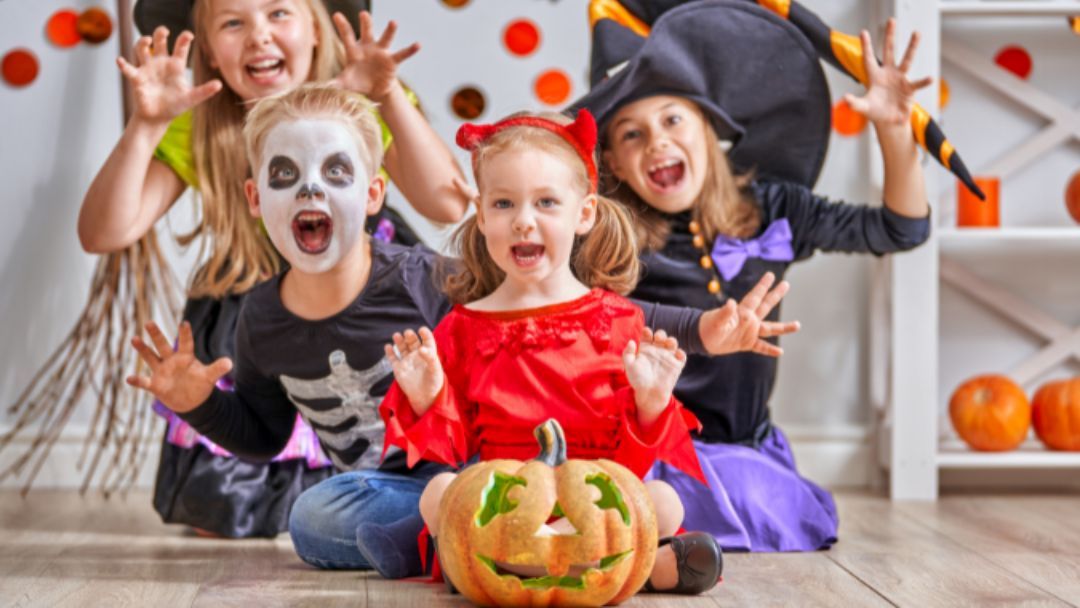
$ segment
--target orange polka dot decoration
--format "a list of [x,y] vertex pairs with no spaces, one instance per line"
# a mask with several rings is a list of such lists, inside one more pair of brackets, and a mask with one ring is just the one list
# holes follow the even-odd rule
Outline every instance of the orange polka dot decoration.
[[39,72],[39,64],[37,58],[29,49],[17,48],[5,54],[0,62],[0,68],[4,81],[12,87],[25,87],[35,80]]
[[83,41],[93,44],[99,44],[107,40],[111,35],[113,28],[112,20],[109,14],[101,8],[93,7],[82,12],[78,17],[76,23],[77,32]]
[[538,49],[541,39],[539,28],[531,21],[527,19],[518,19],[511,22],[503,29],[503,43],[508,52],[516,56],[523,57],[530,55]]
[[832,109],[832,121],[833,129],[839,134],[843,136],[850,137],[859,135],[867,126],[867,119],[861,114],[856,111],[843,99],[835,103]]
[[441,0],[442,4],[447,7],[453,9],[459,9],[464,7],[469,4],[470,0]]
[[46,33],[49,40],[57,46],[64,48],[71,47],[79,43],[82,39],[79,33],[77,25],[79,15],[73,10],[64,9],[56,12],[51,16],[46,25]]
[[568,75],[560,69],[550,69],[540,74],[534,81],[534,92],[537,98],[545,104],[555,106],[562,105],[569,100],[572,90],[572,84]]
[[1008,46],[1001,49],[995,56],[995,62],[1002,68],[1012,73],[1022,79],[1027,79],[1032,70],[1033,62],[1031,57],[1027,50],[1019,46]]
[[1080,223],[1080,171],[1076,171],[1071,178],[1066,188],[1065,195],[1065,201],[1068,212],[1075,222]]

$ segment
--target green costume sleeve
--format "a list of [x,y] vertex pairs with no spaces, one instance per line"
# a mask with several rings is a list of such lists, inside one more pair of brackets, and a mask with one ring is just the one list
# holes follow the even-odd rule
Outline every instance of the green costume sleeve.
[[170,122],[167,132],[155,150],[154,157],[168,166],[190,187],[198,189],[199,183],[197,172],[195,168],[192,150],[192,112],[188,110]]

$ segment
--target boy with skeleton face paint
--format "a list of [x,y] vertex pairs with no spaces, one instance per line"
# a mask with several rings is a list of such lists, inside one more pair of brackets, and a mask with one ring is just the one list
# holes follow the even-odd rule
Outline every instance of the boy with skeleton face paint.
[[[251,213],[262,218],[274,246],[290,264],[290,269],[254,288],[245,299],[236,334],[235,392],[220,391],[213,384],[234,366],[226,357],[205,366],[194,357],[191,326],[181,325],[176,352],[156,324],[146,325],[152,345],[137,337],[132,341],[152,375],[127,378],[131,385],[149,391],[203,435],[243,459],[258,462],[271,460],[289,440],[297,410],[312,427],[339,473],[303,492],[293,506],[288,527],[300,559],[319,568],[376,569],[388,579],[421,574],[416,538],[423,524],[418,500],[428,480],[446,467],[427,462],[409,470],[403,453],[393,448],[380,463],[385,428],[377,410],[394,377],[382,346],[404,327],[436,326],[452,306],[435,279],[441,258],[421,245],[409,248],[372,239],[363,230],[365,216],[379,211],[386,186],[378,173],[382,150],[371,104],[357,95],[322,85],[305,85],[282,96],[261,101],[249,112],[244,132],[254,177],[244,183]],[[786,283],[769,292],[772,280],[764,280],[741,304],[703,314],[693,309],[641,305],[648,325],[673,335],[690,353],[721,354],[760,347],[760,336],[793,329],[760,321],[786,292]]]

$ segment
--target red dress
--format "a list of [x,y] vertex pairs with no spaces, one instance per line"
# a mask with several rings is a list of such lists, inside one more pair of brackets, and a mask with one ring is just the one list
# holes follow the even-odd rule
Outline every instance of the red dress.
[[395,382],[379,407],[386,426],[385,448],[395,444],[406,452],[410,467],[421,459],[456,465],[478,454],[481,461],[499,458],[529,460],[539,452],[532,430],[549,418],[557,419],[566,433],[568,457],[583,459],[607,458],[618,462],[642,477],[658,458],[705,482],[691,441],[690,430],[700,430],[699,421],[674,398],[647,431],[638,424],[633,391],[625,375],[622,353],[629,340],[640,340],[644,322],[642,311],[625,298],[601,289],[595,289],[573,301],[540,308],[501,312],[474,311],[457,305],[433,331],[447,380],[432,406],[421,416],[416,415],[405,395]]

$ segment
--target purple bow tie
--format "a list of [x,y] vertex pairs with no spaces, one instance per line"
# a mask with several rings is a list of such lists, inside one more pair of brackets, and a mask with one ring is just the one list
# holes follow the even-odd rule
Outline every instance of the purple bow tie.
[[752,257],[773,261],[792,261],[794,257],[791,241],[792,235],[788,219],[782,218],[771,223],[760,237],[744,240],[719,235],[716,239],[710,256],[724,280],[729,281],[740,273],[747,259]]

